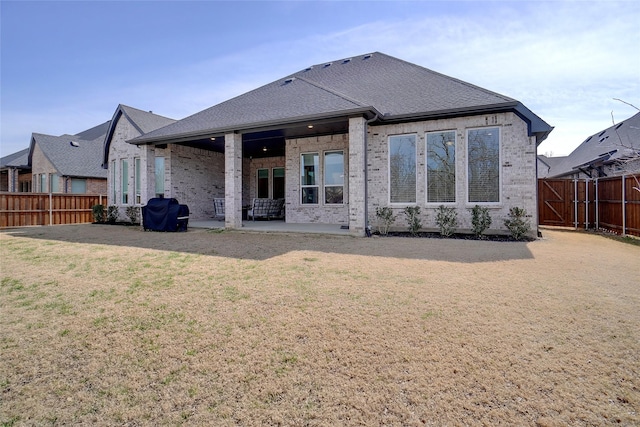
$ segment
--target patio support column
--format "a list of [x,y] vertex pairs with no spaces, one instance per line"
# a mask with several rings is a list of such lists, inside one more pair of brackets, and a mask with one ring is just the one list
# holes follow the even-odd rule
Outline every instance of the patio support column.
[[365,187],[365,170],[366,166],[365,161],[365,138],[366,122],[364,117],[354,117],[349,119],[349,169],[348,174],[349,228],[350,234],[360,236],[364,235],[365,229],[365,206],[366,200]]
[[235,133],[230,133],[225,135],[225,228],[242,228],[242,135]]

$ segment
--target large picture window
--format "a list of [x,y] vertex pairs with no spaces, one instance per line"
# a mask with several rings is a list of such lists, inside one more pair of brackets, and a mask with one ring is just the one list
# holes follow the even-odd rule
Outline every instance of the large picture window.
[[129,181],[128,176],[128,160],[123,159],[121,162],[121,180],[122,188],[121,186],[122,192],[122,204],[128,204]]
[[301,154],[301,182],[302,204],[318,204],[318,178],[317,174],[319,173],[319,157],[318,153]]
[[468,131],[468,201],[471,203],[500,203],[500,128],[491,128],[473,129]]
[[155,158],[155,191],[156,197],[164,196],[165,189],[164,187],[165,179],[164,181],[165,169],[165,158],[160,156]]
[[324,184],[325,204],[343,204],[344,198],[344,155],[343,151],[337,151],[333,152],[324,152]]
[[74,194],[85,194],[86,192],[86,180],[84,179],[71,179],[71,192]]
[[54,173],[49,175],[50,183],[51,188],[50,189],[52,193],[59,193],[60,191],[60,176]]
[[389,137],[389,193],[390,203],[416,203],[416,135],[398,135]]
[[426,137],[426,159],[427,203],[451,203],[456,201],[455,162],[455,131],[440,132],[428,133]]

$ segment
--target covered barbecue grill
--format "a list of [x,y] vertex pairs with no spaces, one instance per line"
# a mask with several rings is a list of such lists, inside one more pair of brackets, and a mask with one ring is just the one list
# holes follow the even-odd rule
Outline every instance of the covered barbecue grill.
[[153,198],[148,201],[147,205],[142,207],[143,226],[145,230],[174,232],[177,231],[187,231],[189,215],[189,210],[188,206],[179,204],[178,200],[173,198]]

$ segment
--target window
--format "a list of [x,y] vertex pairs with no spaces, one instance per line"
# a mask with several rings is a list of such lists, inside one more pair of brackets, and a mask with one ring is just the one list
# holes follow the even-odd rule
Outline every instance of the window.
[[426,137],[426,157],[427,203],[447,203],[456,201],[455,192],[455,147],[456,139],[454,131],[428,133]]
[[39,188],[42,193],[48,192],[47,183],[46,174],[40,174],[40,184]]
[[484,128],[482,129],[473,129],[468,131],[468,201],[471,203],[496,203],[500,201],[500,155],[499,128]]
[[390,203],[416,203],[416,135],[398,135],[389,137],[389,191]]
[[256,192],[258,198],[269,198],[269,169],[258,169],[257,172],[257,194]]
[[128,189],[129,185],[128,174],[128,160],[124,159],[121,162],[121,170],[122,200],[121,198],[122,204],[128,204]]
[[319,171],[319,157],[318,153],[311,153],[309,154],[302,154],[301,159],[301,182],[302,204],[318,204],[318,187],[317,174]]
[[59,186],[60,180],[60,176],[57,174],[50,174],[49,177],[50,181],[51,191],[53,193],[59,193],[60,191]]
[[272,186],[273,184],[272,193],[272,197],[275,199],[285,199],[285,168],[273,168],[272,172],[273,174],[273,179]]
[[343,151],[338,151],[334,152],[324,152],[324,184],[325,204],[343,204],[344,182],[344,155]]
[[164,184],[165,166],[164,157],[155,157],[155,189],[156,197],[164,196],[165,189],[164,188]]
[[84,179],[71,179],[71,192],[74,194],[85,194],[86,192],[86,180]]
[[140,158],[134,158],[135,192],[135,204],[141,204],[141,162]]
[[114,159],[111,163],[110,175],[111,177],[111,199],[109,199],[114,201],[117,200],[116,195],[116,162]]

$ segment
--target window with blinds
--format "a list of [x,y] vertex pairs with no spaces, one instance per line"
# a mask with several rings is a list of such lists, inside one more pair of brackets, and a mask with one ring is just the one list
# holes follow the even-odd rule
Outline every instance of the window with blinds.
[[390,203],[416,203],[416,135],[396,135],[389,137],[389,199]]
[[427,203],[452,203],[456,201],[455,147],[456,143],[456,138],[455,131],[445,131],[441,132],[426,133],[426,171]]
[[500,129],[496,127],[490,128],[474,129],[468,130],[467,140],[468,154],[468,203],[500,203]]

